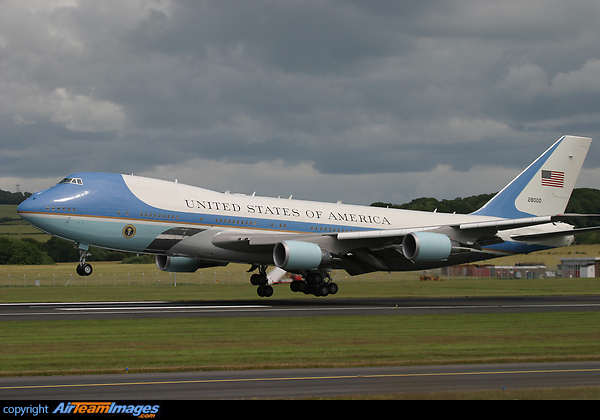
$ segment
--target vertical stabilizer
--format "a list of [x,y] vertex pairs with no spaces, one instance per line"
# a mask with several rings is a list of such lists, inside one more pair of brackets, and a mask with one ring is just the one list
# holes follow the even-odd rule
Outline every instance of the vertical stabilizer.
[[472,214],[508,218],[516,218],[533,216],[554,215],[564,213],[592,140],[591,138],[571,136],[567,135],[562,137],[509,184],[480,209]]

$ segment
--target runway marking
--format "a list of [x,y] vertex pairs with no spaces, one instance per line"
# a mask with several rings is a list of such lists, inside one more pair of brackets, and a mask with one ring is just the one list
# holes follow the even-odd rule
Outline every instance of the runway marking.
[[213,306],[158,306],[122,307],[88,308],[84,307],[78,308],[55,308],[61,311],[82,311],[137,310],[142,311],[165,310],[184,310],[188,309],[199,310],[246,309],[264,309],[272,311],[317,311],[340,310],[379,310],[402,309],[425,309],[429,310],[442,309],[473,309],[496,308],[512,308],[565,307],[600,307],[600,304],[543,304],[541,305],[468,305],[446,306],[387,306],[383,307],[379,306],[351,307],[320,307],[298,308],[277,308],[267,305],[233,305],[229,306],[225,305]]
[[88,308],[87,307],[75,308],[57,308],[57,310],[64,311],[108,311],[112,310],[116,311],[141,310],[145,311],[164,310],[187,309],[205,309],[210,310],[255,308],[268,308],[271,306],[265,305],[218,305],[216,306],[150,306],[128,307],[116,307],[96,308],[92,307]]
[[[145,304],[162,304],[169,303],[165,301],[155,301],[153,302],[99,302],[47,303],[5,303],[0,306],[25,306],[34,307],[40,305],[46,306],[56,305],[58,308],[52,308],[55,312],[28,312],[6,313],[0,314],[0,320],[4,317],[52,315],[101,314],[109,315],[114,314],[156,313],[215,312],[316,312],[371,311],[390,311],[397,310],[400,312],[414,310],[461,310],[495,308],[508,309],[523,308],[521,309],[552,308],[599,308],[600,304],[530,304],[508,305],[479,305],[407,306],[386,306],[338,307],[332,306],[295,308],[275,307],[267,305],[218,305],[170,306],[166,305],[156,306],[146,306]],[[143,304],[145,306],[123,306],[123,304]],[[108,304],[120,304],[121,306],[99,307]]]
[[547,307],[551,308],[556,307],[600,307],[600,304],[523,304],[521,305],[467,305],[445,306],[398,306],[398,309],[465,309],[498,308],[538,308]]
[[496,371],[470,372],[453,372],[386,374],[344,375],[316,376],[283,377],[263,378],[244,378],[222,379],[188,380],[162,381],[136,382],[88,383],[90,384],[63,384],[41,385],[8,386],[0,387],[0,390],[33,389],[93,387],[120,386],[149,385],[165,385],[188,384],[221,383],[256,382],[262,381],[264,382],[281,381],[310,380],[343,379],[363,379],[403,377],[421,377],[444,376],[467,376],[490,375],[519,374],[556,373],[595,372],[600,372],[600,368],[593,368],[589,369],[563,369]]
[[155,304],[160,303],[164,304],[170,301],[130,301],[114,302],[108,301],[106,302],[32,302],[10,303],[0,303],[0,306],[33,306],[54,305],[58,306],[77,305],[94,305],[117,304]]

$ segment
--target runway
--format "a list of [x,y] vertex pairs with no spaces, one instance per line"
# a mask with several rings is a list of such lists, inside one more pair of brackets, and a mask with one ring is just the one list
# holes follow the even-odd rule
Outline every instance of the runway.
[[312,299],[220,301],[150,302],[96,302],[74,303],[8,303],[0,304],[0,321],[49,320],[118,319],[186,317],[300,317],[366,315],[407,315],[485,313],[512,313],[574,311],[600,311],[600,296],[532,296],[530,297],[474,297],[452,298],[394,298]]
[[[571,363],[532,363],[516,364],[405,366],[311,369],[261,370],[132,374],[31,377],[0,377],[0,399],[7,400],[117,400],[232,399],[298,398],[399,393],[516,389],[550,387],[600,386],[600,362],[575,362]],[[600,296],[566,296],[546,297],[527,297],[398,298],[318,299],[229,301],[36,303],[0,304],[0,322],[59,320],[84,320],[193,317],[314,317],[363,315],[412,316],[428,314],[456,314],[554,312],[596,312],[600,310]]]
[[379,367],[353,368],[262,370],[136,374],[0,378],[0,399],[9,400],[31,399],[35,400],[88,401],[138,400],[155,401],[190,399],[249,399],[326,397],[358,395],[458,391],[495,390],[553,387],[600,386],[600,362],[573,362],[569,363],[543,363]]

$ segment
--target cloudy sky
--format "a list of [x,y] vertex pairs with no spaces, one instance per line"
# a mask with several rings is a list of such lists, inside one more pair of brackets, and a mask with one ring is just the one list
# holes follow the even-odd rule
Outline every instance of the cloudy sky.
[[71,172],[90,171],[129,173],[172,180],[218,190],[317,200],[365,204],[375,201],[402,203],[423,195],[441,199],[498,191],[564,133],[596,138],[577,186],[600,188],[600,5],[599,1],[445,0],[420,1],[374,0],[0,0],[0,189],[35,191],[52,185]]

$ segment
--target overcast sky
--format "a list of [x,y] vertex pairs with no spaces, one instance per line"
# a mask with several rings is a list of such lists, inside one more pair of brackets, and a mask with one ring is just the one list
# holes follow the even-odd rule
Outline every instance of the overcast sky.
[[363,204],[379,201],[402,203],[421,196],[451,198],[498,191],[564,133],[595,138],[577,186],[600,188],[600,11],[599,1],[483,0],[400,1],[396,0],[239,0],[0,0],[0,189],[30,191],[47,188],[72,172],[87,171],[129,173],[172,180],[213,189],[262,195]]

